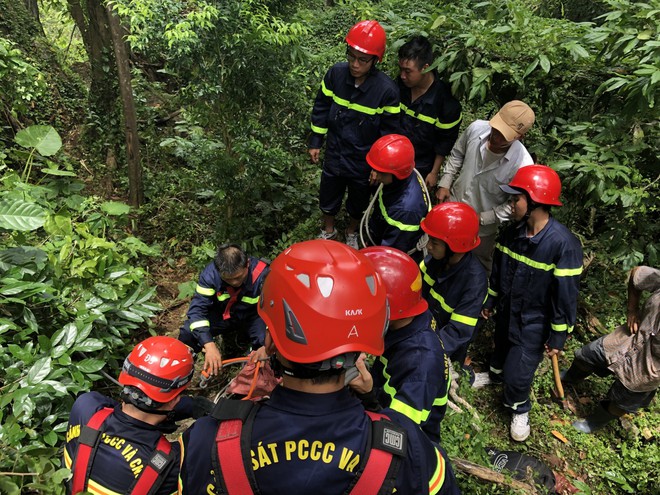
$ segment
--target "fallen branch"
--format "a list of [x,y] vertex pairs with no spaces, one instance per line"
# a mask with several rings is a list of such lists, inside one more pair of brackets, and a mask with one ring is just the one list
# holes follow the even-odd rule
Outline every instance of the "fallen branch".
[[521,490],[526,494],[538,495],[537,489],[532,485],[521,481],[515,480],[493,470],[460,458],[452,458],[451,462],[454,469],[488,482],[500,485],[504,485],[517,490]]

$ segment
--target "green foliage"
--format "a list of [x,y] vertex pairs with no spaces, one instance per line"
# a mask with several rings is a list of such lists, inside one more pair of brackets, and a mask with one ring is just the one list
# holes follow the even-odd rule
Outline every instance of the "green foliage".
[[44,78],[40,71],[28,62],[23,52],[7,39],[0,37],[0,101],[5,108],[16,117],[18,113],[25,113],[31,103],[43,96],[45,88]]
[[[435,11],[408,16],[386,9],[395,49],[414,33],[428,34],[435,43],[438,56],[433,66],[452,84],[453,93],[469,102],[466,111],[480,109],[476,118],[485,118],[505,102],[514,99],[523,99],[536,111],[537,120],[525,143],[541,163],[549,164],[562,172],[566,207],[560,214],[575,231],[589,241],[589,247],[608,256],[628,268],[639,263],[657,264],[658,238],[657,216],[660,193],[657,174],[658,113],[654,105],[660,79],[660,44],[657,40],[660,2],[639,3],[622,0],[609,0],[601,3],[609,10],[593,22],[577,23],[563,19],[543,17],[536,13],[539,2],[508,1],[488,2],[462,1],[442,2]],[[389,50],[389,60],[395,60],[394,50]]]
[[602,43],[600,56],[615,75],[602,83],[596,94],[615,91],[623,98],[625,111],[630,115],[640,112],[649,113],[653,110],[660,85],[660,41],[658,40],[660,20],[660,4],[657,0],[646,3],[631,2],[627,0],[604,0],[611,9],[600,17],[604,22],[586,37],[594,44]]
[[[154,302],[155,289],[148,286],[144,269],[131,263],[132,258],[157,255],[157,251],[124,232],[129,208],[117,202],[100,202],[97,198],[79,196],[82,185],[68,174],[46,173],[37,185],[22,180],[17,174],[11,172],[4,175],[0,184],[0,374],[2,393],[0,400],[0,469],[5,472],[36,473],[28,476],[3,478],[1,487],[8,493],[17,492],[62,493],[61,481],[69,474],[60,468],[58,449],[62,442],[69,411],[75,395],[88,390],[107,373],[114,375],[136,332],[146,326],[159,308]],[[59,137],[53,128],[43,126],[27,129],[16,141],[24,146],[33,147],[31,156],[44,160],[37,150],[55,153]]]

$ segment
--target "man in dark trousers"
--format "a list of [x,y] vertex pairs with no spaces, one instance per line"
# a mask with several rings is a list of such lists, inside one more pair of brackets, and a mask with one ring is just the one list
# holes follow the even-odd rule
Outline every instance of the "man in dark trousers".
[[433,61],[433,50],[428,38],[421,36],[417,36],[401,46],[398,53],[400,74],[397,80],[401,101],[401,133],[407,136],[414,145],[416,167],[431,190],[436,187],[443,160],[449,155],[458,136],[462,117],[460,103],[453,96],[448,85],[440,79],[436,69],[428,70]]
[[583,260],[582,249],[579,241],[566,227],[554,219],[550,212],[551,206],[560,206],[561,181],[555,170],[543,165],[530,165],[519,170],[508,185],[502,186],[502,190],[511,196],[513,223],[498,236],[488,296],[482,315],[489,318],[494,308],[496,312],[495,348],[491,358],[490,369],[492,379],[503,383],[503,404],[512,414],[510,433],[514,441],[525,441],[530,434],[529,413],[532,406],[529,396],[535,372],[545,352],[549,358],[560,352],[575,324],[579,283]]
[[222,355],[214,340],[215,336],[222,335],[224,353],[245,354],[251,349],[257,351],[254,360],[265,358],[263,347],[265,331],[265,324],[257,313],[257,304],[261,285],[268,272],[268,262],[249,256],[237,244],[224,244],[219,247],[214,261],[208,264],[200,274],[196,289],[187,313],[187,319],[180,331],[179,339],[197,352],[204,351],[205,355],[204,370],[213,375],[219,373],[222,367]]
[[372,144],[383,135],[398,132],[400,111],[399,93],[395,83],[377,68],[377,63],[382,61],[386,46],[386,33],[376,20],[360,21],[350,29],[346,37],[347,48],[346,52],[347,62],[335,64],[326,73],[314,103],[311,120],[311,134],[308,145],[308,152],[312,163],[318,163],[324,137],[327,141],[320,186],[320,207],[323,219],[323,225],[319,238],[329,240],[336,239],[335,217],[340,210],[344,195],[348,189],[346,209],[350,218],[345,233],[346,244],[358,249],[358,223],[368,204],[370,195],[369,178],[370,170],[365,158]]
[[[563,374],[562,380],[566,383],[579,383],[594,373],[600,376],[614,375],[614,382],[608,391],[607,400],[603,401],[595,411],[586,418],[572,423],[576,429],[584,433],[593,433],[624,414],[633,413],[651,403],[660,383],[660,339],[657,334],[660,327],[660,270],[646,266],[637,266],[632,271],[628,282],[627,323],[617,328],[614,332],[584,346],[575,352],[575,359],[568,371]],[[650,295],[640,312],[641,295],[643,291],[649,291]]]
[[[176,491],[180,452],[179,445],[166,440],[162,433],[171,433],[176,427],[172,421],[175,405],[179,410],[181,394],[188,386],[194,371],[194,355],[190,348],[174,338],[161,336],[148,338],[136,346],[124,362],[118,382],[123,386],[121,404],[97,392],[89,392],[77,397],[70,414],[63,457],[65,466],[73,471],[73,477],[67,486],[67,494],[89,493],[102,494],[131,493],[169,495]],[[193,411],[180,417],[194,415]]]
[[[382,411],[389,419],[367,412],[345,385],[346,370],[355,366],[360,352],[381,355],[388,313],[386,291],[379,274],[364,255],[341,243],[325,240],[313,240],[293,245],[275,258],[263,288],[258,310],[267,325],[266,346],[284,380],[261,405],[232,400],[222,402],[211,417],[199,419],[182,437],[183,455],[180,483],[180,494],[219,493],[221,488],[230,495],[300,493],[320,495],[393,493],[408,494],[458,494],[451,467],[442,449],[430,441],[412,421],[391,408]],[[363,363],[358,363],[358,371],[368,374]]]

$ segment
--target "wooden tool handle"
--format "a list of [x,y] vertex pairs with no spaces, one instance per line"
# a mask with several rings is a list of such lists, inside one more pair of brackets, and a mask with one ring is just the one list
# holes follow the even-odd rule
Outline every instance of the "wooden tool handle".
[[552,362],[553,374],[556,387],[558,395],[560,400],[564,400],[564,392],[561,380],[558,362],[558,358],[556,354],[551,357]]

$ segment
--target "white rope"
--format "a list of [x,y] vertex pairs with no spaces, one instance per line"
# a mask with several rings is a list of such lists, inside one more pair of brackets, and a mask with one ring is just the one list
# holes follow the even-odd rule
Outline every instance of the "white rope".
[[[362,248],[366,247],[370,245],[376,245],[371,236],[368,227],[369,219],[373,210],[374,205],[384,185],[381,183],[375,193],[367,208],[364,213],[360,221],[359,228],[359,234],[361,246]],[[364,236],[365,231],[370,244],[366,244]]]

